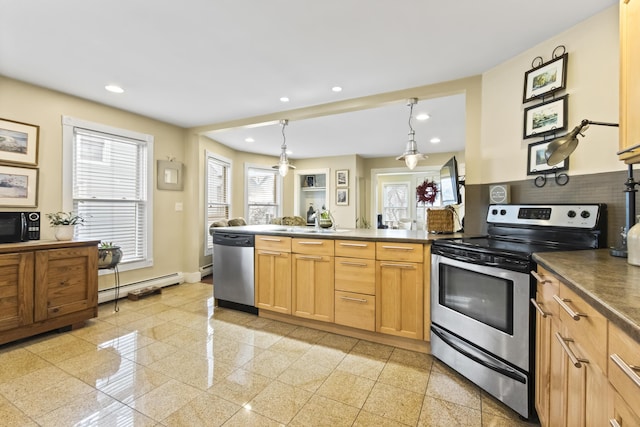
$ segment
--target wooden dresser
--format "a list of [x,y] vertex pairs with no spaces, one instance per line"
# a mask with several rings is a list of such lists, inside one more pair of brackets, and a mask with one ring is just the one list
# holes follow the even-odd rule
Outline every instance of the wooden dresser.
[[98,284],[98,241],[34,241],[14,244],[0,244],[0,345],[9,342],[59,328],[81,326],[86,320],[97,316]]

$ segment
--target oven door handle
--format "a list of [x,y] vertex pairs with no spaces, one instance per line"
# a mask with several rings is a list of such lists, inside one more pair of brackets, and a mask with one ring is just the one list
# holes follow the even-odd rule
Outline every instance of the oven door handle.
[[498,267],[499,265],[498,263],[490,262],[470,257],[467,257],[459,255],[447,254],[446,256],[442,255],[446,258],[450,258],[461,262],[466,262],[476,264],[480,264],[482,265]]
[[520,374],[516,370],[505,365],[496,360],[500,365],[494,363],[490,363],[487,359],[487,356],[482,357],[478,354],[474,354],[476,351],[465,345],[469,349],[466,349],[452,341],[457,338],[452,337],[450,338],[447,333],[441,330],[433,324],[430,330],[447,344],[460,353],[474,361],[492,370],[515,380],[526,385],[526,378]]

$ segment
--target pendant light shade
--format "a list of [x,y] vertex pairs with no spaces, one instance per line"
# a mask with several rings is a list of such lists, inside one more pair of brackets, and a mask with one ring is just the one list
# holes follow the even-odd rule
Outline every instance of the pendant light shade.
[[407,143],[406,148],[403,154],[395,159],[400,160],[404,160],[408,168],[412,170],[416,167],[418,162],[427,158],[428,156],[419,152],[417,146],[415,139],[415,132],[411,124],[413,107],[418,102],[417,98],[411,98],[406,102],[410,107],[409,122],[409,126],[410,130],[409,134],[409,140]]
[[291,165],[289,162],[286,151],[287,149],[286,142],[285,129],[289,120],[285,119],[280,121],[282,128],[283,144],[282,142],[280,156],[278,164],[273,166],[274,169],[278,169],[279,173],[282,177],[285,177],[290,169],[295,169],[295,166]]

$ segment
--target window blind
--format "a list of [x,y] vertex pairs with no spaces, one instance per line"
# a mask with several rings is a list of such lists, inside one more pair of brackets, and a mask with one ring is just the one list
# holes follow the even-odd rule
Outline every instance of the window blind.
[[246,180],[247,187],[246,191],[247,197],[247,220],[248,224],[265,224],[269,222],[269,218],[273,218],[278,216],[279,209],[278,198],[279,200],[278,175],[278,171],[273,169],[260,168],[256,167],[247,167]]
[[208,230],[213,222],[223,219],[229,219],[230,211],[230,200],[229,196],[230,190],[230,163],[220,158],[215,157],[212,153],[207,152],[206,161],[206,187],[207,207],[206,216],[207,220],[205,234],[207,237],[206,254],[210,254],[213,248],[213,242]]

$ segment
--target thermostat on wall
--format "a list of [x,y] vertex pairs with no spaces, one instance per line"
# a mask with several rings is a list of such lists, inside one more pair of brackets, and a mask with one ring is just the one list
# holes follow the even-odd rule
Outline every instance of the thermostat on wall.
[[509,185],[490,185],[490,203],[498,204],[504,204],[510,202],[510,196]]

